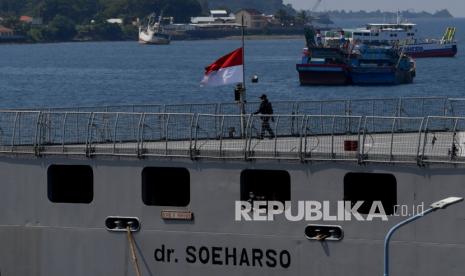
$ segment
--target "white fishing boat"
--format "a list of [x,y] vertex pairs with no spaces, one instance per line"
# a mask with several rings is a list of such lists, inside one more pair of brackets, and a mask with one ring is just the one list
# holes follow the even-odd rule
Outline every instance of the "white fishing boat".
[[147,23],[143,26],[139,26],[139,43],[144,44],[165,45],[170,43],[170,35],[165,32],[161,23],[162,18],[161,14],[156,21],[156,16],[153,12],[148,18]]
[[416,24],[402,21],[399,15],[396,23],[380,23],[368,24],[363,28],[347,31],[353,35],[351,37],[354,42],[366,44],[382,44],[399,45],[400,47],[404,47],[404,52],[413,57],[454,57],[457,53],[457,43],[455,40],[456,27],[448,27],[441,39],[429,39],[419,38],[417,35],[418,31],[418,27]]

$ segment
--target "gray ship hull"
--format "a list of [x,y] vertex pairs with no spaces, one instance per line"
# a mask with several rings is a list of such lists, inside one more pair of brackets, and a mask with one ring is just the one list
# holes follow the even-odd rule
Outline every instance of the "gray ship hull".
[[[0,275],[135,275],[130,256],[129,243],[125,233],[107,231],[104,220],[109,216],[138,217],[141,223],[141,230],[134,233],[137,254],[143,275],[381,275],[383,260],[383,239],[389,228],[403,218],[390,216],[388,222],[377,220],[370,222],[352,221],[319,223],[342,226],[345,237],[340,241],[316,241],[306,239],[304,233],[306,225],[313,222],[290,222],[281,217],[272,222],[236,222],[234,215],[234,202],[240,198],[240,173],[245,169],[287,170],[291,177],[291,201],[312,200],[336,202],[343,199],[343,178],[349,172],[385,173],[394,175],[397,181],[397,203],[409,205],[432,202],[447,196],[465,196],[463,184],[464,169],[458,168],[351,164],[330,162],[303,164],[296,162],[263,161],[259,163],[241,162],[161,160],[124,160],[48,158],[37,159],[24,157],[20,159],[4,157],[0,162],[2,181],[0,186],[2,218],[0,229]],[[465,221],[462,207],[458,205],[426,217],[398,232],[391,243],[392,275],[463,275],[465,268],[462,261],[465,255]],[[170,207],[146,206],[141,199],[140,179],[143,167],[182,167],[188,169],[191,177],[191,200],[187,207]],[[51,203],[47,197],[47,168],[53,164],[75,164],[92,166],[94,175],[94,198],[91,204]],[[162,219],[160,213],[166,210],[190,210],[194,215],[193,221],[171,221]],[[174,250],[168,261],[168,249]],[[267,251],[274,258],[266,258]]]

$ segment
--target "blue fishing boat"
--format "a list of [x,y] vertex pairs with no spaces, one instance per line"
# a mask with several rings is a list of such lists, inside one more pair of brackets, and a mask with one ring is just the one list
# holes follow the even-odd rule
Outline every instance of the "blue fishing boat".
[[358,54],[350,62],[350,75],[353,84],[360,85],[394,85],[399,84],[412,83],[415,76],[415,61],[411,58],[405,55],[398,49],[394,47],[382,46],[371,46],[361,45],[358,50]]
[[301,85],[346,85],[350,83],[349,66],[347,62],[349,54],[348,51],[348,43],[343,43],[341,48],[339,42],[334,45],[330,45],[323,43],[322,37],[320,31],[312,28],[305,28],[305,34],[307,46],[305,49],[300,63],[295,66],[299,74],[299,80]]

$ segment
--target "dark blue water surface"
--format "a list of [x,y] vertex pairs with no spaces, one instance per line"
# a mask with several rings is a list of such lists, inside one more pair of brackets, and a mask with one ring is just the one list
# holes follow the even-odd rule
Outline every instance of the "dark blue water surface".
[[[174,41],[170,46],[142,46],[134,42],[70,43],[23,45],[0,45],[0,108],[29,107],[93,106],[102,105],[213,102],[229,102],[233,100],[232,86],[216,88],[200,88],[199,82],[203,75],[203,68],[220,56],[240,46],[240,40],[211,40],[209,41]],[[252,40],[246,42],[246,73],[248,80],[254,73],[260,76],[259,84],[248,84],[248,100],[256,100],[261,93],[267,93],[272,100],[303,100],[349,98],[416,96],[440,96],[465,97],[465,19],[441,20],[417,20],[421,34],[430,37],[440,37],[447,26],[454,26],[458,27],[459,55],[454,58],[421,59],[417,60],[417,76],[413,84],[388,87],[300,87],[295,65],[299,61],[304,43],[304,39],[276,40]],[[361,25],[362,21],[345,21],[337,24],[347,27]]]

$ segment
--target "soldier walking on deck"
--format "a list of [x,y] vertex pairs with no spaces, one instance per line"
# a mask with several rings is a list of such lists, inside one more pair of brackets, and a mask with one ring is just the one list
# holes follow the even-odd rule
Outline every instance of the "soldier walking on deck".
[[271,127],[270,126],[270,118],[273,123],[274,121],[274,117],[272,116],[262,116],[264,115],[272,115],[273,113],[273,109],[271,104],[268,100],[266,95],[264,93],[260,98],[262,102],[261,103],[259,109],[253,114],[261,114],[262,125],[261,128],[261,135],[258,137],[262,139],[265,135],[265,131],[267,131],[270,135],[270,139],[271,139],[275,136],[273,131]]

